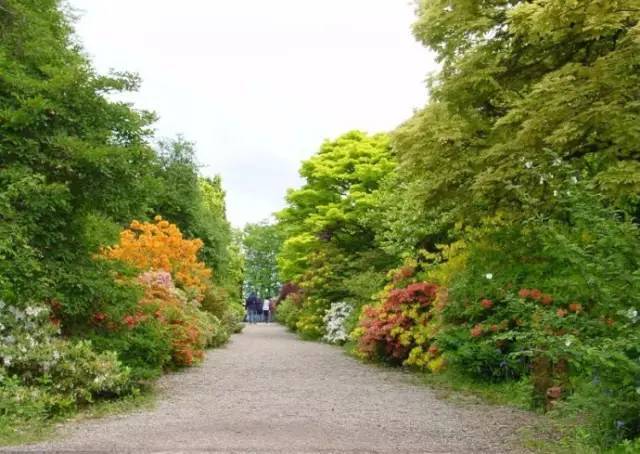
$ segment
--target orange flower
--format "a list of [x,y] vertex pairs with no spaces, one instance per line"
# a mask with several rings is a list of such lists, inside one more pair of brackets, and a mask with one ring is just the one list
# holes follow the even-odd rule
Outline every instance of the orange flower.
[[201,300],[211,284],[212,271],[197,259],[197,255],[203,244],[200,239],[189,240],[185,239],[177,226],[168,222],[157,216],[154,223],[141,223],[136,220],[132,221],[129,228],[120,233],[120,243],[113,247],[104,249],[101,255],[107,258],[123,261],[143,271],[160,270],[170,272],[178,285],[187,290],[193,290],[196,294],[196,298]]
[[540,290],[536,289],[532,289],[531,291],[530,289],[530,297],[533,299],[538,300],[542,297],[542,293]]
[[556,312],[557,316],[562,318],[566,316],[568,313],[568,311],[564,309],[558,309]]
[[547,294],[543,294],[540,301],[541,303],[542,304],[546,306],[551,304],[553,302],[553,298],[552,296]]
[[478,337],[482,335],[484,331],[482,324],[478,324],[474,326],[470,331],[472,337]]
[[571,303],[569,306],[569,310],[577,314],[581,312],[582,312],[583,308],[581,304],[577,303]]

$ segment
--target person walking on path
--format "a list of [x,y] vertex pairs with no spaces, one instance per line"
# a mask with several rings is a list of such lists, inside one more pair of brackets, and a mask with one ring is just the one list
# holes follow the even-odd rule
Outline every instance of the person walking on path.
[[263,299],[259,297],[257,297],[255,301],[254,308],[256,315],[256,320],[255,318],[256,323],[263,321],[263,309],[262,311],[263,305]]
[[263,319],[265,323],[269,323],[270,321],[270,307],[271,303],[269,298],[268,298],[264,300],[262,308],[262,313]]
[[256,294],[253,291],[247,299],[246,298],[245,306],[247,314],[247,321],[250,323],[257,323],[257,310],[258,299]]

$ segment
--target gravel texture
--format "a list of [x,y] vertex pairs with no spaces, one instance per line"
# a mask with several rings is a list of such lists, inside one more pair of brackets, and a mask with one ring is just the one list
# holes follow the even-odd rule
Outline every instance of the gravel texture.
[[234,336],[228,347],[209,352],[203,365],[164,377],[160,382],[161,395],[155,408],[134,413],[78,422],[64,426],[61,439],[18,449],[9,447],[8,452],[122,452],[193,453],[202,452],[271,453],[338,453],[491,453],[524,452],[518,445],[517,429],[531,422],[532,415],[517,410],[474,403],[455,403],[438,399],[435,392],[418,383],[416,375],[394,369],[365,365],[345,355],[340,349],[319,343],[301,341],[280,326],[272,325],[247,326],[243,334]]

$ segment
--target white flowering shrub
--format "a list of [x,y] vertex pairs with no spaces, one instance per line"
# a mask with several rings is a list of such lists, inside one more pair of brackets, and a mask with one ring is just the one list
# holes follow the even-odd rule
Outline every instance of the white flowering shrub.
[[345,327],[345,322],[353,310],[351,306],[344,302],[335,302],[337,303],[332,303],[330,309],[327,310],[323,319],[326,333],[323,338],[324,341],[334,344],[342,344],[348,340],[348,334]]
[[31,393],[35,400],[44,406],[43,412],[55,413],[80,403],[92,401],[95,397],[120,395],[131,391],[129,369],[122,366],[114,352],[96,353],[88,341],[72,342],[61,338],[57,327],[49,321],[49,310],[46,306],[34,305],[21,309],[0,300],[0,395],[15,393],[18,398],[25,389],[38,389]]

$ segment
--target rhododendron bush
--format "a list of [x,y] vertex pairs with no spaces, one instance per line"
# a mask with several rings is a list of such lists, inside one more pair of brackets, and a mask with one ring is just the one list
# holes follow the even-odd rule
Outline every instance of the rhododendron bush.
[[335,344],[342,344],[348,340],[348,334],[345,326],[347,319],[353,310],[352,306],[345,302],[338,302],[336,303],[332,303],[330,309],[327,310],[323,319],[325,331],[323,338],[324,341]]
[[435,317],[440,291],[437,285],[418,281],[402,288],[392,288],[379,306],[364,306],[358,328],[353,333],[358,342],[358,350],[361,355],[373,359],[377,359],[393,363],[428,367],[435,370],[442,366],[438,350],[432,343],[438,324]]

